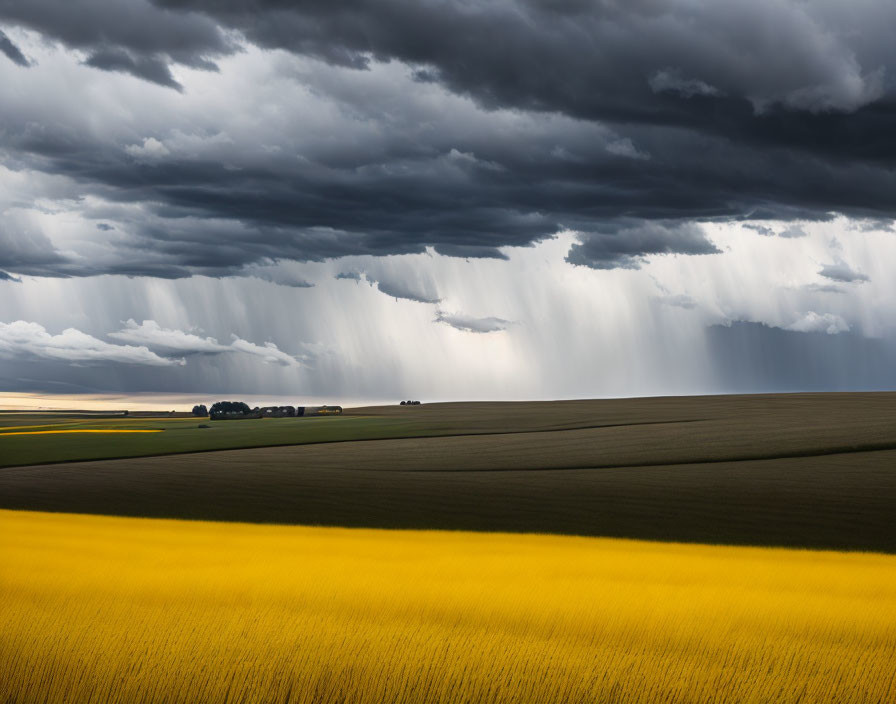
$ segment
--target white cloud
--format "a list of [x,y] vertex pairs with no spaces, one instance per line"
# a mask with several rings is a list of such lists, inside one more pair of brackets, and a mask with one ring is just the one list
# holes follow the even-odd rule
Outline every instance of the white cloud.
[[230,347],[221,344],[215,339],[211,337],[203,337],[176,329],[162,328],[155,320],[145,320],[139,325],[134,319],[128,319],[123,330],[108,333],[108,337],[128,343],[142,345],[156,349],[168,354],[215,354],[230,351]]
[[300,361],[294,357],[282,351],[272,342],[265,342],[264,345],[258,345],[242,339],[234,335],[233,340],[230,346],[232,350],[261,357],[267,363],[278,364],[284,366],[301,366]]
[[820,314],[810,311],[790,325],[783,328],[787,330],[801,332],[823,332],[832,335],[850,331],[850,326],[841,316],[829,313]]
[[266,342],[262,346],[233,335],[230,345],[221,344],[214,337],[204,337],[177,329],[162,328],[155,320],[145,320],[139,324],[129,318],[122,330],[109,333],[108,336],[122,341],[145,345],[166,354],[179,354],[183,355],[202,354],[242,353],[262,358],[264,362],[288,366],[301,366],[299,359],[281,350],[272,342]]
[[170,154],[170,150],[161,142],[153,137],[144,138],[142,145],[133,144],[125,147],[125,151],[132,156],[138,159],[145,160],[152,160],[161,158]]
[[118,345],[106,342],[73,328],[68,328],[56,335],[50,334],[41,324],[20,320],[10,323],[0,323],[0,356],[11,358],[39,358],[66,361],[75,363],[110,362],[156,366],[185,365],[185,359],[165,358],[149,350],[146,346]]

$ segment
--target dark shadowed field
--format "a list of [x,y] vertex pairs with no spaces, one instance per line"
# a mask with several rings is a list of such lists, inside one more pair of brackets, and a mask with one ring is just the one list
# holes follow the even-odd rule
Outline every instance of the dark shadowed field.
[[472,403],[355,409],[355,418],[327,419],[328,425],[368,419],[375,425],[356,425],[368,438],[370,426],[399,437],[353,440],[349,432],[312,437],[305,425],[300,445],[22,467],[0,468],[0,507],[104,514],[350,526],[547,532],[695,542],[772,545],[896,552],[896,393],[701,397],[524,403]]

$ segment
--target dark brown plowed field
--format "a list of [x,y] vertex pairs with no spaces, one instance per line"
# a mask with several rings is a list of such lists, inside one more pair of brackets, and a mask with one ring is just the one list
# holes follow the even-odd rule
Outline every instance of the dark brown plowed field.
[[357,415],[404,418],[419,433],[437,436],[353,441],[0,469],[0,507],[123,515],[350,526],[547,532],[698,542],[896,551],[896,394],[807,394],[795,395],[521,403],[450,404],[359,409]]

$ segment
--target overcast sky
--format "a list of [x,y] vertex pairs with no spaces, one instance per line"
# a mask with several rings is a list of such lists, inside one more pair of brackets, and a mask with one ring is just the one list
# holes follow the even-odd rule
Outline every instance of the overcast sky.
[[498,0],[494,2],[391,0],[288,3],[264,0],[0,0],[0,394],[191,394],[296,398],[294,402],[551,398],[762,391],[896,388],[896,4],[887,0],[755,0]]

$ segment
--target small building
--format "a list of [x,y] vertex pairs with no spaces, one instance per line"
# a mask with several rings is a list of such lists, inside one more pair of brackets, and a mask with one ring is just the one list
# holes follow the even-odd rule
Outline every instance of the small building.
[[271,418],[296,417],[296,408],[292,406],[272,406],[270,407],[264,407],[260,409],[262,418]]
[[325,405],[318,407],[308,407],[304,408],[304,416],[316,416],[339,415],[343,414],[343,408],[340,406],[330,406]]

